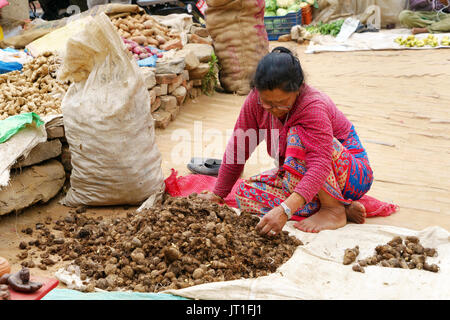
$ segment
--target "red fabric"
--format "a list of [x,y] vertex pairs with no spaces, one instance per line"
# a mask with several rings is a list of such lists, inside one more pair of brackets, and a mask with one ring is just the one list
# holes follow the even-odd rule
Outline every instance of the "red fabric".
[[[172,196],[187,196],[193,193],[200,193],[205,190],[212,191],[218,178],[211,176],[196,174],[191,174],[184,176],[177,177],[177,171],[172,168],[172,173],[165,181],[166,186],[165,191]],[[396,205],[384,202],[367,195],[365,195],[357,201],[363,204],[366,210],[367,217],[388,216],[397,211],[399,207]],[[238,179],[228,196],[224,199],[226,204],[232,207],[238,207],[234,196],[238,187],[243,180],[242,179]],[[291,220],[300,221],[305,217],[293,216]]]
[[0,9],[8,5],[9,5],[8,1],[4,0],[0,0]]
[[[297,125],[300,129],[299,135],[305,147],[308,170],[296,190],[307,202],[311,201],[325,181],[331,169],[331,156],[333,137],[343,141],[348,137],[352,124],[327,95],[305,84],[301,87],[299,95],[284,124],[278,119],[274,117],[260,105],[259,93],[255,89],[250,93],[245,101],[235,125],[233,135],[229,141],[223,159],[214,193],[223,197],[227,196],[242,172],[245,163],[257,145],[249,146],[249,143],[243,143],[246,134],[254,129],[258,136],[257,144],[266,138],[268,154],[275,158],[279,158],[279,163],[284,163],[286,147],[287,132],[292,127]],[[279,138],[278,143],[280,155],[276,155],[277,144],[276,139],[278,135],[274,130],[279,130]]]

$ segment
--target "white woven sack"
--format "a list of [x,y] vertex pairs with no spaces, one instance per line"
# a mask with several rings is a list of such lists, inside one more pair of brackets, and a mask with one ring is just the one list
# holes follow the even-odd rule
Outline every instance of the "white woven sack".
[[94,18],[90,18],[84,29],[69,40],[59,78],[73,82],[62,102],[62,107],[66,137],[70,147],[72,164],[71,187],[62,203],[68,206],[87,205],[97,206],[110,205],[139,205],[150,197],[154,200],[164,188],[164,180],[161,167],[161,155],[155,142],[154,121],[150,112],[150,98],[137,64],[130,57],[121,39],[107,16],[103,13]]

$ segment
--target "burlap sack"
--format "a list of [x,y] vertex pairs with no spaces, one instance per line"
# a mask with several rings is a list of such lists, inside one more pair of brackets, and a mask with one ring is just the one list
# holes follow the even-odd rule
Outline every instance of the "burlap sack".
[[71,187],[62,203],[69,206],[86,205],[96,206],[129,204],[134,205],[142,204],[149,196],[153,199],[164,190],[164,180],[161,167],[161,156],[155,141],[154,121],[150,112],[150,97],[137,64],[129,55],[121,39],[107,16],[103,13],[94,18],[89,17],[85,28],[77,35],[69,39],[66,52],[59,77],[72,82],[62,102],[62,108],[66,138],[70,148],[72,169],[71,180]]
[[264,15],[265,1],[235,0],[207,0],[208,8],[206,12],[206,25],[209,32],[214,41],[215,52],[219,60],[220,67],[220,71],[219,75],[222,86],[225,90],[243,95],[249,94],[250,88],[250,80],[256,69],[257,64],[262,57],[268,53],[269,44],[264,24]]

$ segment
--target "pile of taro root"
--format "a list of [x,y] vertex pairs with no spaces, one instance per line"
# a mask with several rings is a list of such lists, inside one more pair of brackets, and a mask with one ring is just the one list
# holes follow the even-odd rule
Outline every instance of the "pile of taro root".
[[[44,268],[56,262],[56,259],[62,259],[80,267],[82,280],[87,284],[86,291],[92,291],[95,287],[109,291],[122,290],[129,290],[141,292],[157,292],[169,289],[178,289],[210,282],[259,277],[272,273],[291,257],[297,246],[302,245],[301,241],[289,235],[285,231],[274,237],[263,237],[256,232],[255,227],[259,220],[256,216],[245,213],[238,215],[226,205],[222,206],[200,199],[194,194],[186,198],[175,198],[166,196],[162,203],[149,210],[138,213],[129,211],[125,217],[108,219],[87,213],[82,210],[71,212],[62,220],[45,222],[53,225],[53,231],[41,223],[35,233],[30,227],[22,231],[28,234],[32,233],[35,240],[21,243],[23,266]],[[37,263],[28,259],[31,250],[43,251]]]
[[[404,240],[401,236],[396,236],[386,244],[376,246],[374,255],[362,260],[358,260],[357,264],[353,265],[352,269],[355,271],[364,273],[364,267],[371,265],[380,265],[384,267],[425,270],[433,272],[439,272],[439,267],[435,264],[430,264],[426,261],[427,257],[433,257],[437,256],[437,252],[435,248],[425,248],[420,242],[420,238],[413,236],[407,236]],[[346,265],[353,263],[359,254],[359,246],[356,246],[352,249],[346,249],[344,255],[343,264]]]

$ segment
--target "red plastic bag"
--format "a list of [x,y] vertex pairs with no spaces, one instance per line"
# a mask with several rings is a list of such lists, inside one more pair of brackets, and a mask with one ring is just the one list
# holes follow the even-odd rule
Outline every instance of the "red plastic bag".
[[9,3],[9,2],[5,0],[0,0],[0,9],[10,4]]

